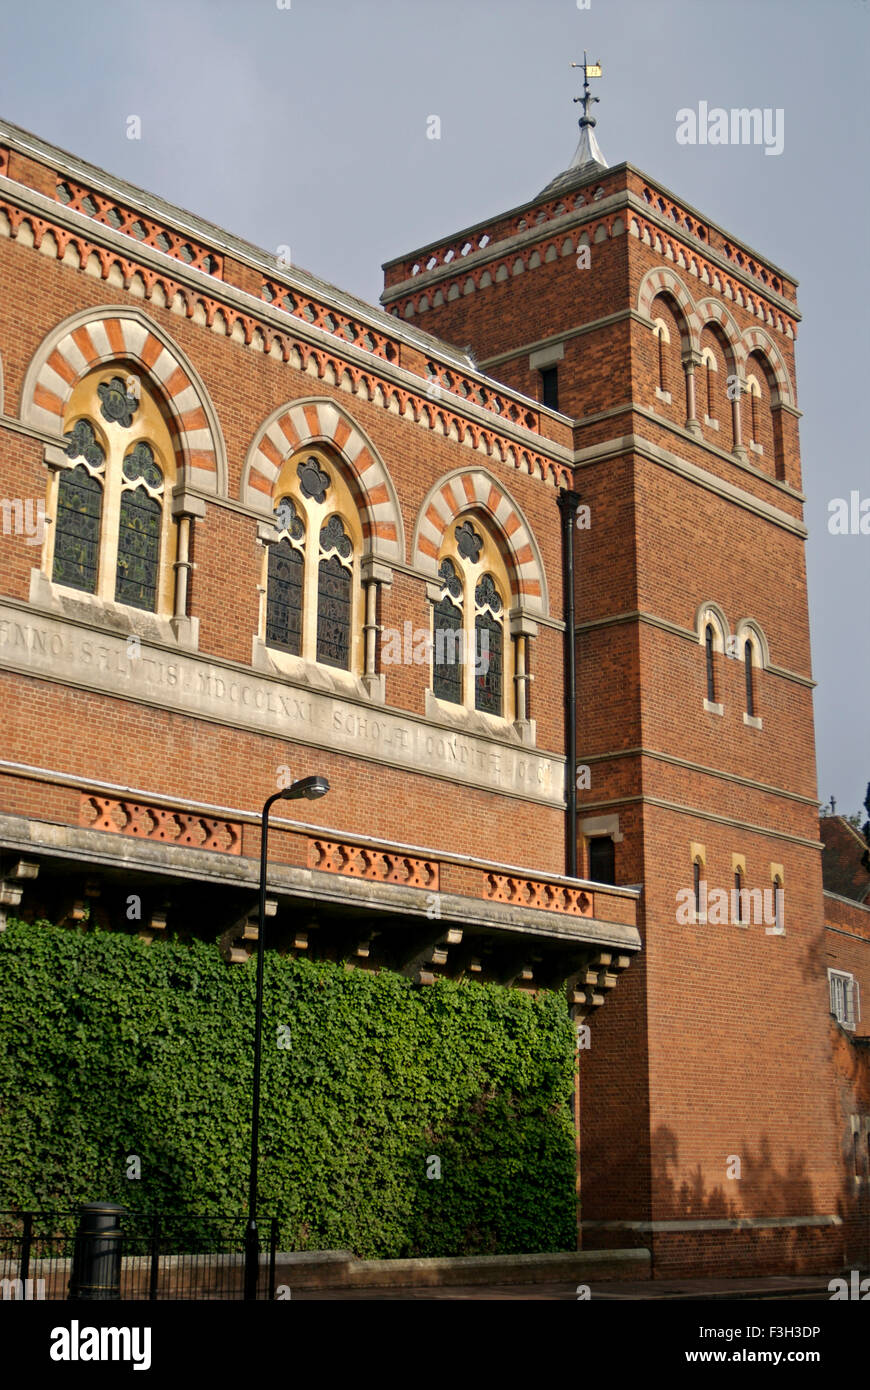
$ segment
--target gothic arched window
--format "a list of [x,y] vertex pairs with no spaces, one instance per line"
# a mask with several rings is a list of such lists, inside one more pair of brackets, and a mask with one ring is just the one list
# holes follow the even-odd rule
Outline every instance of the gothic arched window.
[[492,576],[486,573],[475,587],[475,708],[500,717],[503,713],[503,617],[504,607]]
[[484,523],[466,518],[448,529],[443,545],[438,574],[442,595],[433,605],[433,695],[438,699],[500,718],[513,718],[513,702],[507,698],[513,691],[514,654],[505,629],[511,589],[506,566],[494,535]]
[[54,583],[92,594],[99,599],[169,616],[173,612],[176,545],[175,529],[169,512],[168,495],[176,475],[174,446],[162,409],[138,377],[120,374],[118,368],[94,370],[75,384],[67,409],[67,418],[74,422],[64,435],[70,466],[59,468],[49,487],[48,514],[54,516],[53,539],[47,542],[46,559]]
[[437,698],[453,703],[461,704],[463,699],[462,679],[461,648],[463,637],[463,586],[454,564],[449,558],[444,558],[439,568],[439,577],[444,585],[444,593],[434,609],[433,690]]
[[101,520],[104,486],[105,452],[88,420],[81,419],[65,437],[68,441],[66,453],[69,458],[85,460],[59,474],[52,579],[56,583],[91,593],[96,591],[98,576]]
[[281,532],[281,539],[269,547],[268,558],[266,641],[268,645],[278,647],[298,656],[301,652],[304,577],[304,547],[305,527],[292,499],[285,496],[275,509],[276,520]]
[[317,646],[317,660],[333,667],[349,670],[352,603],[352,563],[353,547],[338,514],[333,514],[320,531],[320,560],[318,569]]
[[160,537],[164,483],[162,473],[155,461],[153,451],[148,443],[140,440],[127,455],[122,466],[123,480],[120,506],[115,597],[116,601],[155,611],[159,576]]
[[280,499],[274,511],[278,538],[267,544],[264,617],[261,632],[267,646],[303,660],[358,674],[360,665],[359,570],[363,531],[351,488],[329,454],[311,446],[303,456],[292,455],[285,460],[276,479],[274,496]]
[[748,639],[744,645],[745,686],[746,690],[746,714],[751,717],[755,717],[755,708],[753,674],[753,643]]

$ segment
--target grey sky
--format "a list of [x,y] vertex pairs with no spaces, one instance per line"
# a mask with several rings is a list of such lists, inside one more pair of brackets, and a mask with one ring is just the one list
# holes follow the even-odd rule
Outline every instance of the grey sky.
[[[587,10],[568,0],[297,0],[280,10],[277,0],[83,0],[27,6],[7,0],[0,9],[0,116],[269,249],[289,243],[294,262],[375,303],[384,260],[529,199],[570,160],[576,141],[578,79],[568,64],[586,51],[603,63],[597,134],[608,163],[629,160],[799,279],[798,367],[812,625],[820,799],[835,795],[843,812],[858,810],[870,772],[868,725],[870,536],[829,535],[827,501],[855,490],[870,498],[868,451],[861,418],[870,397],[867,302],[870,285],[867,111],[870,5],[862,0],[591,0]],[[712,106],[784,109],[783,154],[767,157],[761,146],[680,146],[675,139],[677,111],[705,100]],[[442,121],[441,140],[426,139],[426,119],[436,113]],[[141,117],[142,140],[126,139],[126,118]]]

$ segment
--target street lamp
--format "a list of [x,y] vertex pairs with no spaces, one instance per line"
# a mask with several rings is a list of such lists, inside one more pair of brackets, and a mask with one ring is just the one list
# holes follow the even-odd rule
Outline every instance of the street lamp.
[[279,800],[318,799],[330,790],[327,778],[315,775],[301,779],[272,795],[263,806],[261,825],[261,840],[255,1022],[255,1047],[249,1181],[249,1213],[245,1239],[244,1297],[246,1301],[256,1301],[259,1258],[259,1245],[256,1215],[258,1179],[258,1151],[264,970],[265,917],[267,863],[268,819],[272,805]]

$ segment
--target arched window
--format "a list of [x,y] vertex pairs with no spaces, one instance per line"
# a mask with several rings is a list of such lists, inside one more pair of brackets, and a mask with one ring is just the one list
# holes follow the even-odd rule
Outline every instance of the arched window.
[[715,703],[716,699],[714,659],[714,630],[712,624],[706,624],[705,633],[707,700],[711,703]]
[[50,484],[46,513],[54,517],[53,538],[47,543],[46,554],[53,582],[90,594],[106,603],[115,603],[169,617],[174,613],[176,530],[167,500],[177,473],[173,440],[161,406],[139,378],[116,366],[93,370],[74,385],[65,416],[72,426],[64,435],[71,467],[59,469]]
[[485,574],[475,587],[475,708],[501,717],[503,711],[503,616],[504,606],[493,578],[490,574]]
[[715,369],[712,354],[708,354],[705,359],[706,399],[706,414],[708,418],[714,418],[713,375]]
[[746,714],[750,717],[755,717],[755,708],[753,674],[753,643],[747,639],[744,644],[744,655],[746,702]]
[[702,866],[700,858],[696,857],[693,862],[693,891],[696,917],[702,915],[702,895],[701,891],[702,875]]
[[454,564],[449,558],[444,558],[439,568],[439,577],[444,585],[444,593],[434,608],[433,675],[433,693],[440,699],[453,703],[461,704],[463,700],[461,650],[463,635],[463,586]]
[[667,385],[666,358],[665,347],[671,341],[667,326],[662,318],[654,321],[654,331],[657,341],[658,389],[662,394],[666,394],[668,389]]
[[280,529],[281,539],[269,547],[268,562],[266,641],[268,645],[280,648],[296,656],[301,655],[304,573],[304,548],[305,526],[291,497],[284,497],[275,509],[276,523]]
[[58,482],[52,579],[56,583],[91,593],[96,593],[99,569],[99,554],[105,466],[105,451],[97,439],[93,428],[87,420],[80,419],[65,437],[68,441],[65,453],[69,458],[85,460],[60,474]]
[[506,567],[494,535],[476,518],[463,520],[447,531],[438,572],[442,593],[433,606],[433,696],[499,718],[513,718],[512,684],[515,659],[505,629],[511,589]]
[[320,561],[318,570],[317,661],[342,669],[350,669],[351,606],[352,598],[352,544],[338,515],[334,513],[320,531]]
[[122,468],[123,479],[120,505],[115,593],[115,600],[150,611],[156,611],[159,577],[159,562],[164,481],[162,472],[155,462],[153,451],[148,443],[140,439],[125,457]]
[[268,541],[265,568],[265,597],[260,632],[268,649],[351,673],[359,673],[359,567],[362,538],[361,521],[348,483],[332,456],[312,446],[302,455],[291,455],[280,468],[273,496],[280,499],[274,509],[278,539]]

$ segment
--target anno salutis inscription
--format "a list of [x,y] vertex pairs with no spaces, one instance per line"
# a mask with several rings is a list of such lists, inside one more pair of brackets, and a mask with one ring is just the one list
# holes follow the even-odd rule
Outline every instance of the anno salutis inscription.
[[0,663],[7,667],[72,685],[95,688],[107,694],[142,700],[184,713],[384,762],[470,784],[519,794],[560,806],[564,776],[562,764],[545,756],[492,744],[487,740],[441,730],[411,716],[361,708],[353,702],[321,692],[297,691],[277,680],[216,665],[200,657],[163,652],[131,638],[101,636],[60,619],[33,617],[0,603]]

